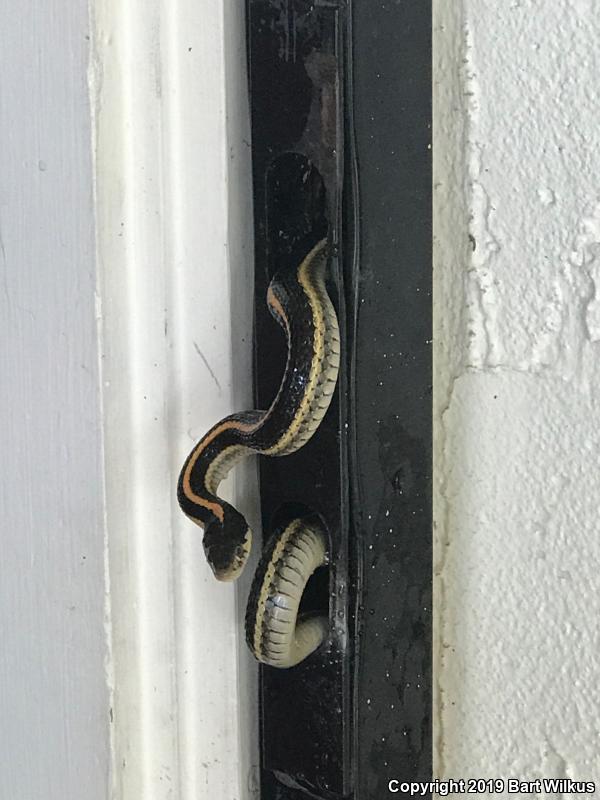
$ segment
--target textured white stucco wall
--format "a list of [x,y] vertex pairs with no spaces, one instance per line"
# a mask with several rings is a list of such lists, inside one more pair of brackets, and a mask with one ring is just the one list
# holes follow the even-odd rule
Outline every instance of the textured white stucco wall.
[[435,125],[435,285],[436,633],[436,772],[449,777],[563,777],[600,781],[600,543],[598,515],[600,492],[600,302],[596,296],[600,271],[600,24],[594,0],[516,0],[504,3],[436,0],[434,29]]

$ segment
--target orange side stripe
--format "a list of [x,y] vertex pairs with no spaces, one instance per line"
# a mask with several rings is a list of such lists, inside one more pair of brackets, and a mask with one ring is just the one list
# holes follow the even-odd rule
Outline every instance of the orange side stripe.
[[230,420],[219,425],[199,442],[192,454],[185,469],[182,483],[185,496],[191,501],[196,503],[209,510],[222,522],[224,517],[224,513],[222,505],[209,500],[195,493],[191,487],[191,473],[199,458],[208,445],[220,434],[225,430],[236,429],[248,433],[255,429],[259,423],[253,424],[246,424]]

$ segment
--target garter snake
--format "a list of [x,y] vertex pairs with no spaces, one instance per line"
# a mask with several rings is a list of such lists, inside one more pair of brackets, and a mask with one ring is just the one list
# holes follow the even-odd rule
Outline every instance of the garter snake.
[[[219,485],[238,461],[253,453],[272,456],[287,456],[302,447],[314,434],[328,409],[336,384],[341,354],[337,317],[325,286],[328,249],[325,239],[312,248],[296,269],[277,273],[270,282],[267,293],[268,309],[285,332],[287,343],[287,359],[284,374],[276,397],[266,411],[253,410],[230,415],[213,426],[192,449],[181,470],[178,485],[178,501],[184,513],[204,530],[203,545],[208,562],[216,578],[222,581],[235,580],[242,572],[250,551],[252,535],[244,515],[217,495]],[[300,625],[296,634],[296,619],[301,596],[310,573],[326,559],[326,537],[318,525],[294,520],[265,551],[251,591],[246,619],[248,644],[257,659],[278,666],[291,666],[313,651],[323,638],[322,622],[320,639],[313,620]],[[288,599],[270,602],[271,595]],[[268,655],[274,647],[278,651],[275,658]]]

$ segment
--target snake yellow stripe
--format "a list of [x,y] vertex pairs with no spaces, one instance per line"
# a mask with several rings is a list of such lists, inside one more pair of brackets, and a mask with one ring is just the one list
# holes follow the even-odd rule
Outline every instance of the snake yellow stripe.
[[340,356],[340,343],[337,316],[324,284],[329,250],[325,239],[316,244],[295,269],[278,272],[268,287],[267,302],[270,312],[283,329],[287,339],[287,361],[281,384],[274,400],[266,411],[253,410],[230,415],[213,426],[192,449],[181,470],[178,485],[178,501],[184,513],[204,530],[203,544],[207,560],[218,580],[235,580],[244,568],[251,547],[252,533],[244,517],[238,510],[218,496],[218,486],[239,460],[252,453],[274,456],[285,456],[299,449],[313,436],[329,407],[337,380]]

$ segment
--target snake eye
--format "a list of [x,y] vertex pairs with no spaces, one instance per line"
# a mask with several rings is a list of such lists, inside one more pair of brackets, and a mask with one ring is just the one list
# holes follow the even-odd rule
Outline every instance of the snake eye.
[[247,552],[244,547],[240,545],[236,549],[236,555],[239,561],[241,562],[245,561],[247,554]]

